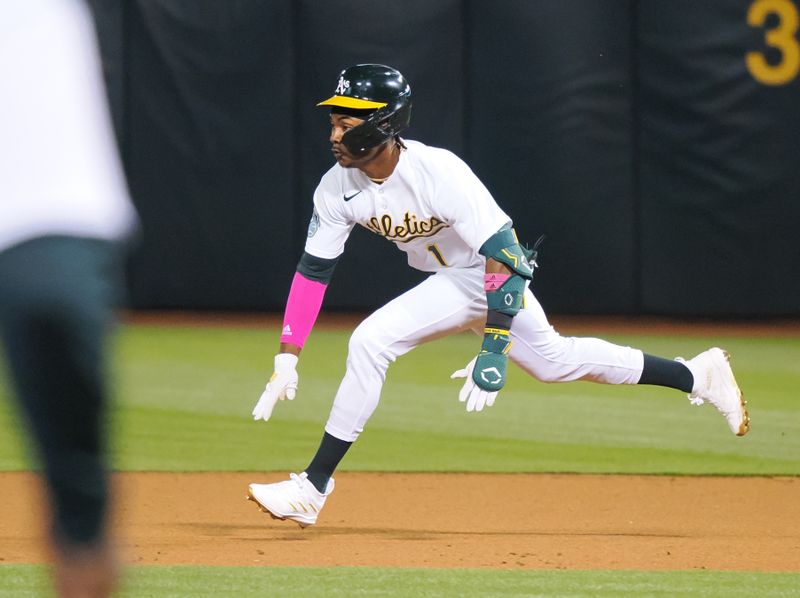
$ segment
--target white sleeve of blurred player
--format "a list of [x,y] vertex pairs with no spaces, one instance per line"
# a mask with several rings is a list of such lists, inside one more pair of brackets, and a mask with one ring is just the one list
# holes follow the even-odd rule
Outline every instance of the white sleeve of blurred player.
[[26,0],[21,2],[4,3],[0,17],[0,223],[0,250],[30,238],[52,234],[61,234],[106,239],[120,239],[130,232],[135,222],[110,118],[93,20],[83,0]]

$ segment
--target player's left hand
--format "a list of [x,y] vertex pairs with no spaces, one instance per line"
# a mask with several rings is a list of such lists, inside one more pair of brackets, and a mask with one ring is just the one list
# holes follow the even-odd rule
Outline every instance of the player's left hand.
[[508,354],[512,344],[509,338],[509,331],[504,329],[486,327],[480,353],[463,369],[452,373],[451,378],[467,378],[459,394],[459,400],[467,403],[467,411],[482,411],[485,406],[492,406],[500,389],[502,389],[506,381]]
[[473,373],[478,357],[474,357],[463,369],[456,370],[451,376],[451,379],[465,378],[466,379],[459,393],[459,402],[466,402],[466,408],[467,412],[478,411],[482,411],[485,406],[492,406],[499,391],[493,391],[484,389],[478,386],[473,379]]

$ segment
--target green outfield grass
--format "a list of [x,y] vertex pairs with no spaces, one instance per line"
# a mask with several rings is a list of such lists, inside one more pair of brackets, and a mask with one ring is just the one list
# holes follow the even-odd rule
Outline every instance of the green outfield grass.
[[[646,386],[610,386],[588,383],[542,384],[512,366],[509,382],[491,409],[468,415],[457,399],[460,382],[448,379],[451,372],[469,360],[478,347],[475,335],[463,334],[430,343],[403,357],[390,368],[380,405],[364,434],[342,463],[341,470],[549,472],[608,472],[674,474],[800,474],[800,338],[679,338],[633,335],[605,337],[664,356],[691,356],[711,345],[720,344],[732,352],[735,371],[751,408],[752,432],[745,438],[733,437],[716,411],[709,406],[692,407],[681,392]],[[115,465],[120,470],[289,470],[304,466],[317,446],[344,367],[348,332],[316,330],[299,361],[300,385],[296,401],[279,403],[270,422],[252,422],[251,410],[271,372],[278,331],[212,328],[166,328],[140,326],[122,328],[117,343],[115,370],[118,394],[114,416]],[[11,432],[0,435],[0,470],[28,469],[8,401],[0,401],[0,427]]]
[[[757,597],[762,598],[796,597],[800,575],[703,571],[652,572],[620,571],[500,571],[457,569],[435,570],[430,569],[316,568],[194,567],[166,567],[154,566],[128,570],[119,598],[236,598],[262,596],[347,598],[360,596],[385,598],[482,597],[523,597],[618,598],[622,596],[651,597],[701,596],[711,598]],[[43,567],[30,565],[0,565],[0,598],[41,598],[49,595],[47,574]]]
[[[515,367],[495,406],[480,414],[467,414],[457,398],[460,383],[449,379],[450,372],[463,366],[478,349],[478,339],[470,333],[436,341],[401,358],[390,370],[382,401],[367,430],[342,463],[341,470],[382,471],[611,472],[662,474],[800,475],[800,338],[692,338],[599,334],[607,339],[668,357],[690,357],[709,346],[720,345],[731,351],[736,374],[750,404],[753,426],[747,438],[735,438],[712,407],[691,407],[682,393],[654,387],[615,387],[584,383],[546,385],[529,378]],[[299,367],[300,385],[296,401],[279,404],[270,423],[251,421],[250,412],[272,370],[272,357],[277,345],[277,329],[122,327],[116,343],[114,373],[117,398],[113,414],[114,465],[121,470],[202,471],[289,471],[304,467],[316,448],[344,367],[348,333],[317,329],[304,351]],[[664,572],[429,570],[350,568],[322,569],[276,568],[170,567],[130,567],[121,597],[273,596],[279,587],[283,596],[796,596],[800,575],[701,571]],[[0,597],[49,596],[46,570],[40,565],[0,565]],[[0,399],[0,470],[23,470],[31,468],[10,402]],[[0,394],[5,394],[1,373]]]

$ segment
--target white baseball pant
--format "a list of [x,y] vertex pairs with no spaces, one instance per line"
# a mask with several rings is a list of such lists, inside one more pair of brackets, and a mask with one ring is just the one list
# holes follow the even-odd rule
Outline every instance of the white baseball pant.
[[[355,441],[376,408],[389,365],[399,357],[423,343],[469,329],[482,335],[486,317],[486,297],[483,284],[484,272],[478,268],[442,270],[380,308],[359,324],[350,338],[345,374],[336,395],[325,430],[340,440]],[[512,345],[509,355],[511,361],[535,378],[544,382],[562,382],[585,380],[609,384],[637,384],[643,370],[643,355],[640,350],[616,345],[598,338],[561,337],[549,323],[543,309],[531,291],[527,288],[523,309],[515,316],[510,333]]]

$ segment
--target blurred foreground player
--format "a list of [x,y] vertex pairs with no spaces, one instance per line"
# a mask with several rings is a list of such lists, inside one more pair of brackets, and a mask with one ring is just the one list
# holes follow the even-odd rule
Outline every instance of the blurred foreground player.
[[52,515],[50,533],[56,592],[63,597],[103,597],[112,594],[118,572],[107,531],[108,481],[104,427],[108,391],[106,385],[106,344],[121,283],[121,243],[135,226],[135,215],[129,200],[108,113],[94,27],[88,7],[80,0],[28,0],[5,3],[0,21],[0,173],[0,336],[17,398],[43,470]]

